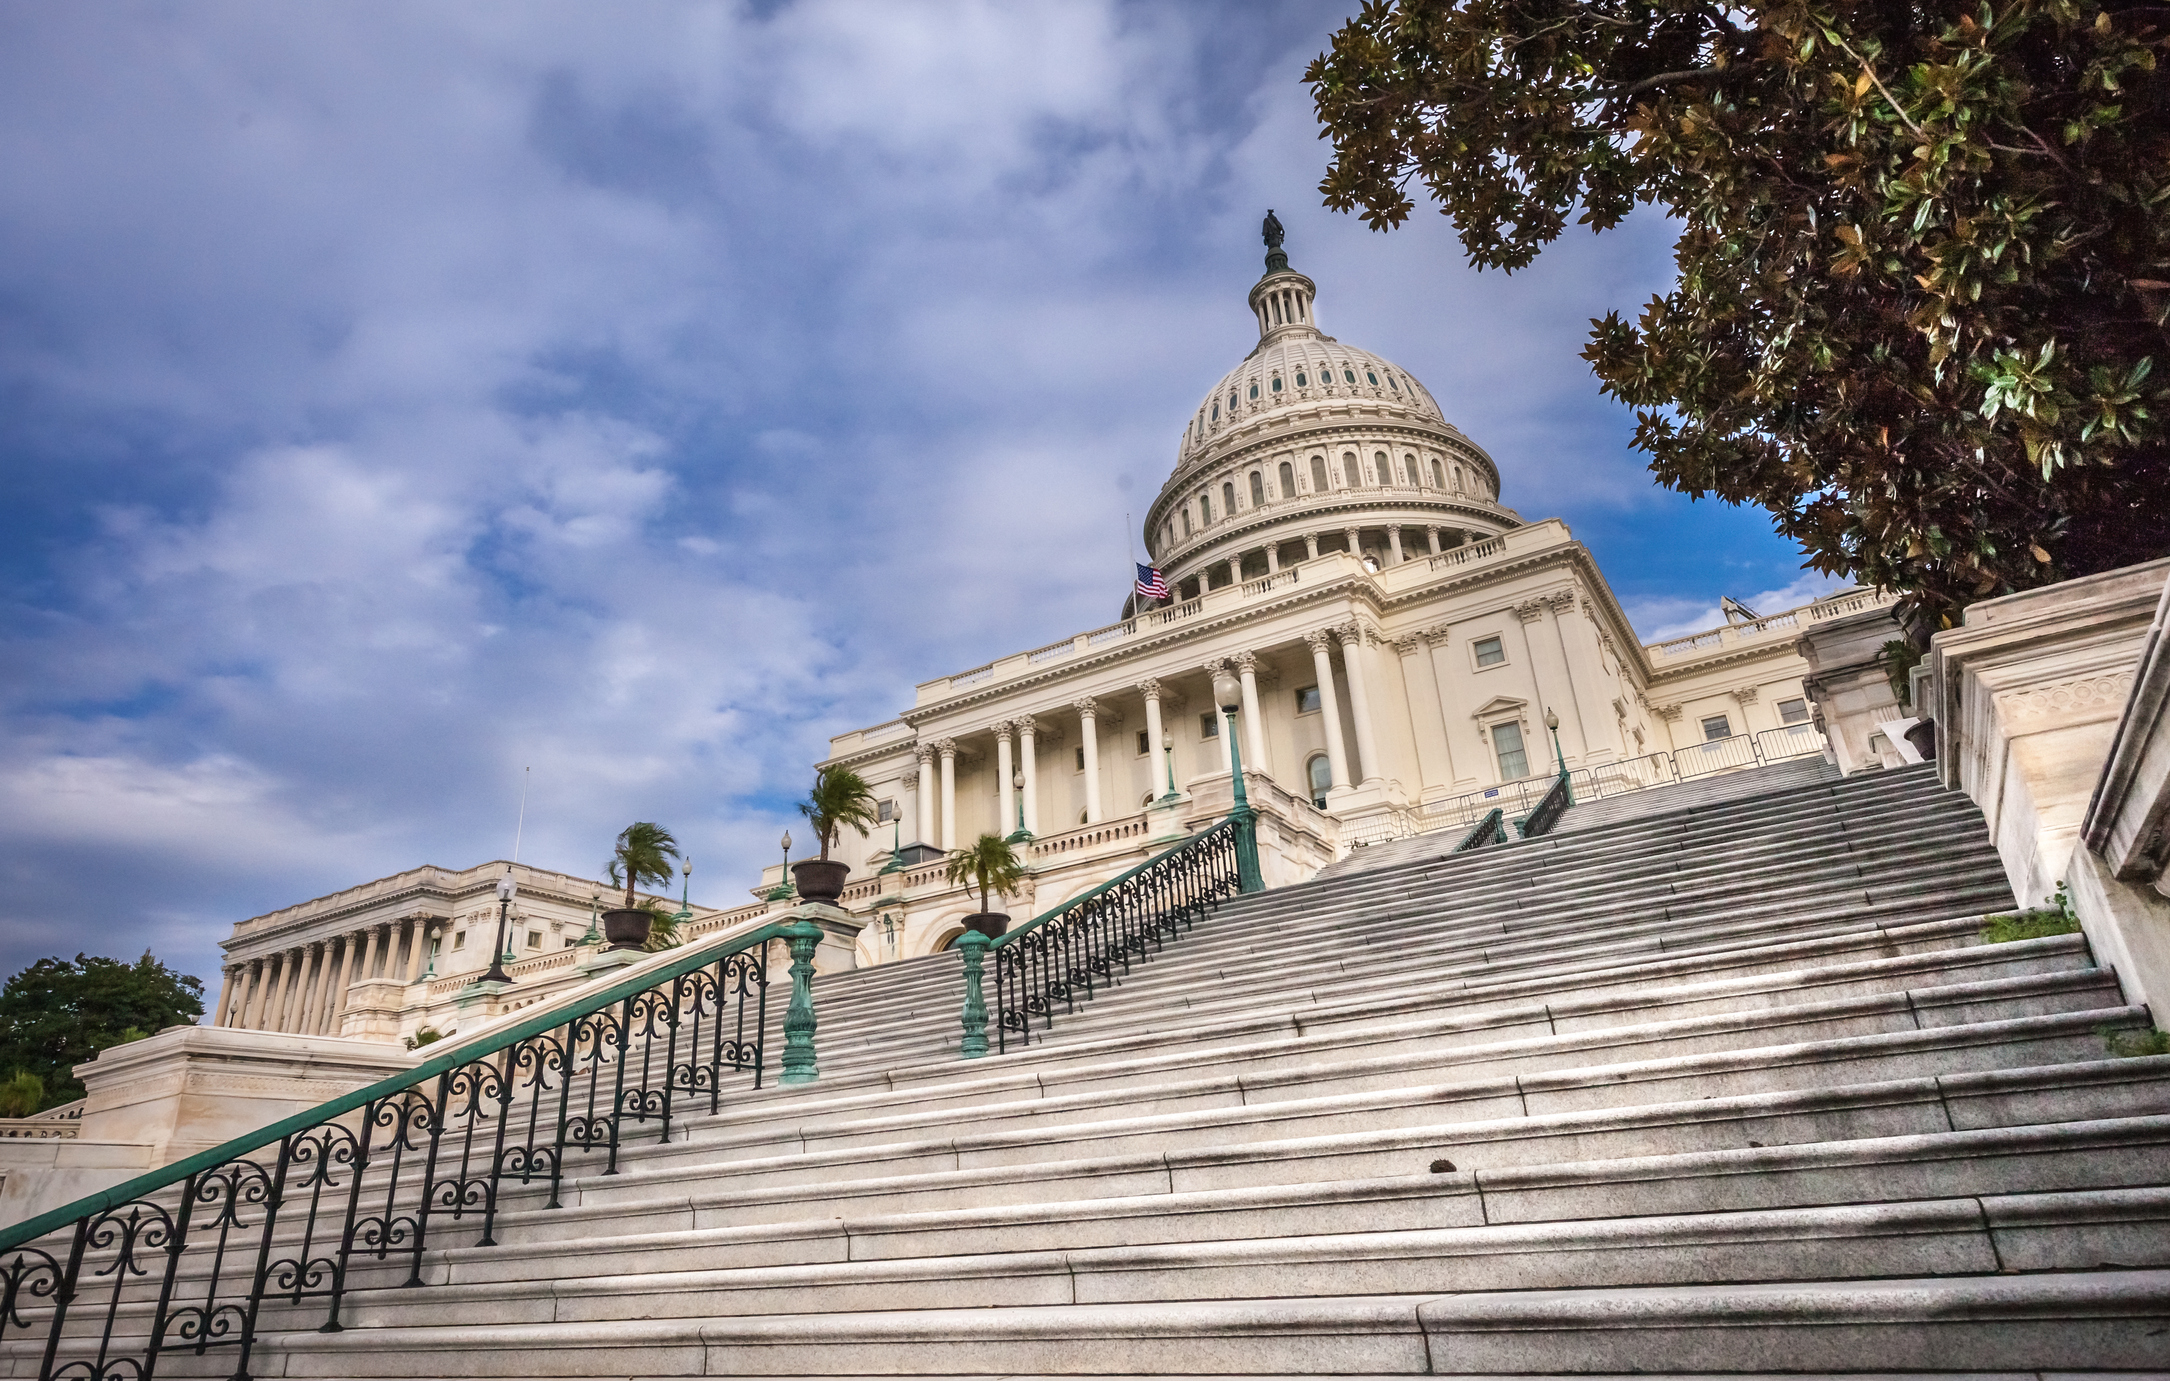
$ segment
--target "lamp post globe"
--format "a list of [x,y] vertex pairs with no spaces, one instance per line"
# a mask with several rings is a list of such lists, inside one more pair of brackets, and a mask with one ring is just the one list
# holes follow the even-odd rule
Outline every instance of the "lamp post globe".
[[1248,803],[1236,726],[1237,716],[1241,703],[1241,683],[1224,669],[1216,672],[1213,682],[1215,700],[1223,712],[1230,760],[1234,807],[1239,810],[1248,809]]
[[1559,772],[1564,775],[1566,771],[1558,733],[1560,721],[1557,714],[1548,706],[1544,718],[1544,723],[1550,733],[1555,748],[1556,764]]
[[500,878],[497,887],[499,906],[498,922],[490,967],[480,981],[487,982],[509,983],[513,981],[503,966],[509,908],[516,894],[516,885],[508,868],[507,873]]

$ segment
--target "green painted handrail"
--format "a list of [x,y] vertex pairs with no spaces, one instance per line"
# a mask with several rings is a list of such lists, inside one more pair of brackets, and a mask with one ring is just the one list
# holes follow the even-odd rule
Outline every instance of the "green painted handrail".
[[546,1010],[498,1031],[482,1033],[470,1041],[425,1059],[412,1070],[396,1074],[267,1126],[0,1231],[0,1252],[13,1250],[59,1229],[180,1182],[298,1132],[362,1108],[375,1101],[583,1017],[660,984],[776,938],[789,939],[803,922],[772,922],[742,935],[710,943],[712,947],[690,946],[666,963],[633,973],[597,993]]
[[1130,880],[1174,852],[1200,844],[1222,829],[1234,829],[1238,823],[1236,811],[1196,835],[1189,836],[1152,855],[1131,869],[1038,915],[1023,925],[1007,931],[989,945],[990,951],[1005,946],[1079,905]]

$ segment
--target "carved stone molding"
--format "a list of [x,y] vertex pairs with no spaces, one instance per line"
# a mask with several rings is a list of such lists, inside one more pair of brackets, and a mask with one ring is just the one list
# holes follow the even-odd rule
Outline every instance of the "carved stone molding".
[[1556,616],[1563,615],[1575,607],[1578,597],[1575,591],[1569,589],[1557,591],[1539,598],[1553,610]]
[[1028,715],[1015,717],[1011,722],[1020,735],[1035,734],[1040,727],[1032,716]]
[[935,760],[936,750],[933,744],[930,742],[917,745],[915,749],[915,757],[920,764],[930,764]]
[[957,756],[959,748],[955,740],[946,737],[935,740],[933,744],[934,749],[942,756],[952,758]]
[[1537,622],[1541,619],[1544,608],[1544,600],[1534,598],[1513,606],[1513,613],[1525,624]]
[[1996,708],[2007,721],[2026,721],[2056,715],[2100,709],[2118,710],[2129,699],[2134,681],[2134,670],[2125,670],[2086,676],[2046,686],[2003,692],[1995,697]]
[[1662,703],[1651,706],[1652,712],[1662,721],[1670,722],[1680,718],[1683,707],[1677,703]]
[[1320,629],[1308,632],[1303,635],[1303,640],[1315,651],[1329,647],[1333,636],[1332,630]]
[[998,740],[1005,742],[1011,741],[1013,734],[1013,722],[1009,720],[1002,720],[995,723],[991,727]]
[[1229,659],[1224,657],[1216,657],[1208,660],[1202,664],[1202,670],[1210,677],[1217,674],[1229,665]]
[[1257,659],[1255,655],[1248,651],[1236,653],[1231,660],[1238,673],[1249,672],[1256,674],[1257,666]]
[[1730,695],[1742,706],[1757,703],[1759,696],[1759,689],[1753,686],[1732,689]]
[[1412,635],[1393,639],[1390,644],[1398,654],[1405,657],[1417,655],[1423,648],[1425,640],[1422,636]]
[[1159,700],[1162,696],[1162,689],[1161,684],[1157,678],[1147,678],[1136,683],[1136,688],[1146,700],[1151,701]]
[[1071,707],[1082,716],[1098,717],[1099,708],[1095,697],[1086,696],[1077,698],[1071,702]]

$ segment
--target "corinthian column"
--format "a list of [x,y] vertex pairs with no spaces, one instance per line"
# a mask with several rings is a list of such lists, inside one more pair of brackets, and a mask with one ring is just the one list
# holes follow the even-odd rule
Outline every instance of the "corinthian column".
[[1347,758],[1329,650],[1330,634],[1323,629],[1303,635],[1312,652],[1326,734],[1326,745],[1330,768],[1332,788],[1341,788],[1350,785]]
[[1035,720],[1028,715],[1014,721],[1019,737],[1020,766],[1024,781],[1023,792],[1023,808],[1025,828],[1028,833],[1035,835],[1039,833],[1039,818],[1037,812],[1036,746],[1035,737],[1037,726]]
[[238,966],[230,965],[221,965],[222,980],[216,1005],[211,1009],[212,1025],[223,1026],[227,1024],[228,1004],[233,989],[235,974]]
[[1341,641],[1346,672],[1351,694],[1351,706],[1363,783],[1367,784],[1383,779],[1378,758],[1364,663],[1364,652],[1367,636],[1362,626],[1353,622],[1337,631]]
[[935,791],[935,751],[930,744],[922,744],[916,750],[918,770],[915,833],[919,842],[931,845],[936,843],[938,836],[937,801]]
[[1265,731],[1260,710],[1255,671],[1256,659],[1252,653],[1242,652],[1232,658],[1239,677],[1246,730],[1246,750],[1249,755],[1248,768],[1271,777],[1271,769],[1267,759]]
[[1161,687],[1157,679],[1148,678],[1137,685],[1145,701],[1146,726],[1149,742],[1152,777],[1151,783],[1152,795],[1158,798],[1166,791],[1171,780],[1167,760],[1167,752],[1163,744],[1163,724],[1161,714]]
[[1085,784],[1085,811],[1087,823],[1098,823],[1102,818],[1097,751],[1096,702],[1092,697],[1083,697],[1072,703],[1079,715]]
[[996,723],[998,792],[999,813],[996,834],[1006,836],[1017,827],[1016,807],[1013,784],[1013,744],[1011,723],[1005,721]]
[[939,755],[940,775],[941,847],[946,853],[957,849],[955,813],[955,762],[957,747],[953,740],[945,738],[936,741],[934,745]]

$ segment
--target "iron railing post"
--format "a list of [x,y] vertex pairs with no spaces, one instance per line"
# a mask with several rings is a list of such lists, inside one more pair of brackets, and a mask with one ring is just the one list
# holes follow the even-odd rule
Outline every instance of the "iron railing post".
[[964,979],[964,1002],[961,1016],[962,1034],[960,1053],[963,1059],[983,1058],[989,1050],[985,1030],[988,1015],[982,984],[983,963],[990,940],[980,932],[968,930],[958,938],[956,945],[962,959]]
[[811,991],[813,974],[812,957],[824,934],[820,926],[810,920],[801,919],[784,933],[791,958],[790,972],[791,992],[783,1026],[785,1044],[781,1059],[780,1083],[787,1085],[809,1084],[819,1078],[814,1037],[818,1024]]

